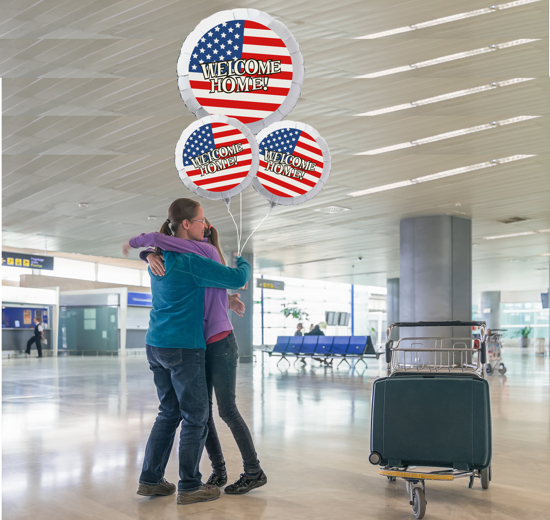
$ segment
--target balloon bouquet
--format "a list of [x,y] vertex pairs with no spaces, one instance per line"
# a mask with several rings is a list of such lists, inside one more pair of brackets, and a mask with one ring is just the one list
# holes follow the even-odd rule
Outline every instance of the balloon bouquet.
[[[212,200],[224,200],[237,230],[237,254],[241,254],[247,242],[276,205],[296,205],[311,199],[321,191],[330,174],[330,152],[324,139],[309,125],[296,122],[282,121],[297,104],[305,74],[303,60],[298,44],[286,26],[265,13],[252,9],[236,9],[217,13],[202,21],[183,43],[177,65],[178,84],[181,96],[187,107],[199,119],[183,131],[175,149],[175,164],[184,185],[199,196]],[[270,206],[267,214],[241,246],[241,234],[230,208],[231,199],[250,185],[268,201]]]

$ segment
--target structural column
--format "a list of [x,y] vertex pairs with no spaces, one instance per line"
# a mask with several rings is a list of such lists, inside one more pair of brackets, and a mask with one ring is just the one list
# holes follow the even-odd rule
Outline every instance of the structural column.
[[[239,362],[246,363],[252,362],[253,358],[253,277],[252,273],[245,289],[241,289],[231,292],[241,294],[240,299],[245,305],[246,309],[243,317],[240,317],[232,311],[229,311],[230,319],[234,328],[234,333],[238,343],[239,349]],[[247,260],[253,269],[253,255],[249,253],[242,253],[243,258]],[[230,265],[236,266],[235,257],[231,255]]]
[[500,291],[487,291],[481,293],[480,307],[481,316],[481,320],[486,322],[488,329],[497,329],[501,328],[500,311],[500,305],[501,295]]
[[[390,279],[387,279],[387,326],[400,321],[399,316],[399,278],[394,278]],[[398,331],[394,331],[392,335],[392,339],[399,339]],[[386,339],[385,330],[382,338],[384,342]]]
[[[400,254],[399,315],[401,322],[416,321],[447,321],[456,320],[471,321],[472,289],[471,220],[445,215],[438,215],[406,219],[400,223]],[[471,328],[459,328],[423,327],[400,331],[401,338],[408,337],[438,336],[443,337],[471,337]]]

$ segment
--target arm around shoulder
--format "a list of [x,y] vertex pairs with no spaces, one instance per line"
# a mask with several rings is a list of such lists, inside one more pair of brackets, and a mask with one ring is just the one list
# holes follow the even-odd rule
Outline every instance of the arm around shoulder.
[[251,273],[251,268],[248,262],[242,257],[237,257],[237,267],[235,268],[224,266],[212,260],[198,256],[193,255],[189,257],[191,273],[196,283],[200,287],[209,287],[231,289],[237,289],[244,286],[250,277]]

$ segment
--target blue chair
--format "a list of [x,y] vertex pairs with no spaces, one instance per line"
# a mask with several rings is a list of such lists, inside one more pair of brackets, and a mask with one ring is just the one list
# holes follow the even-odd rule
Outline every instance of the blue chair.
[[271,351],[271,353],[285,353],[291,338],[290,336],[278,336],[277,341],[275,345]]
[[317,344],[315,350],[315,355],[326,356],[330,355],[330,353],[332,346],[334,337],[330,336],[318,336]]
[[338,336],[333,338],[334,339],[331,351],[331,355],[341,356],[345,356],[349,345],[350,340],[350,336]]
[[301,351],[304,339],[304,337],[302,336],[295,336],[291,337],[288,345],[286,353],[291,354],[298,355]]
[[319,336],[305,336],[303,342],[302,348],[300,354],[306,356],[304,355],[310,356],[314,354],[316,350],[317,345]]
[[345,356],[352,357],[357,357],[361,361],[367,366],[366,360],[365,362],[363,358],[367,351],[368,336],[352,336],[350,339],[349,345]]

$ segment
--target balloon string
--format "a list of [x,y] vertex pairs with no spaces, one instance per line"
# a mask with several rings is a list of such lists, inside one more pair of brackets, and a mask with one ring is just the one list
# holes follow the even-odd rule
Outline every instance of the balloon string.
[[237,246],[237,251],[240,251],[240,242],[241,238],[237,224],[233,215],[230,210],[230,206],[228,202],[226,202],[227,208],[230,215],[232,219],[236,229],[237,235],[237,242],[238,248]]
[[238,251],[238,256],[241,256],[242,252],[243,252],[246,245],[249,240],[255,232],[267,218],[268,217],[275,206],[274,205],[270,205],[270,209],[266,215],[262,220],[256,227],[249,236],[242,247],[243,248]]

